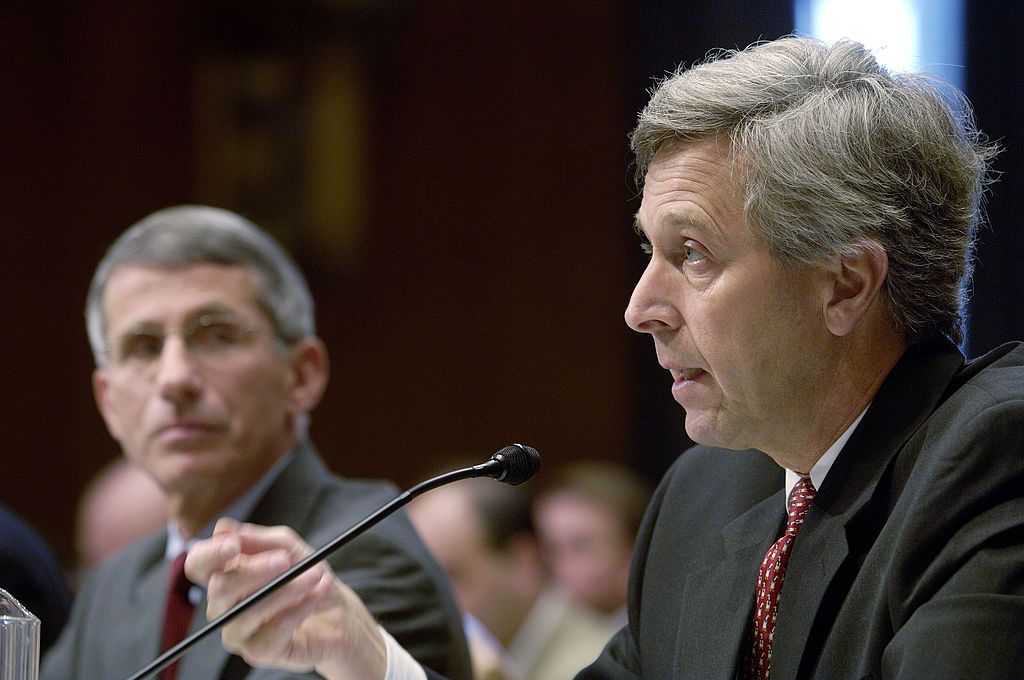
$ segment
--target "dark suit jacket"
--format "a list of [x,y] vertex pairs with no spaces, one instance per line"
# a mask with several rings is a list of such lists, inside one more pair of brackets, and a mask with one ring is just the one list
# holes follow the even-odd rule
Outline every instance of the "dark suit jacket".
[[43,541],[22,519],[4,507],[0,505],[0,587],[8,592],[41,621],[40,647],[43,652],[53,644],[68,618],[71,605],[71,594],[63,574],[55,558]]
[[[909,350],[893,370],[823,482],[793,549],[780,598],[771,672],[773,680],[797,678],[1024,678],[1024,347],[1008,344],[970,364],[945,340]],[[758,561],[784,528],[783,473],[764,454],[697,447],[684,454],[666,475],[649,509],[638,539],[631,576],[628,624],[578,680],[625,678],[734,679],[752,609]]]
[[[460,616],[444,574],[423,545],[403,513],[397,513],[355,539],[328,558],[335,572],[360,595],[373,615],[421,663],[440,672],[469,680],[471,672]],[[160,532],[118,553],[90,575],[74,605],[71,621],[55,648],[45,657],[42,676],[45,680],[114,680],[127,677],[158,656],[168,567],[164,557],[167,532]],[[302,446],[259,502],[248,520],[259,524],[291,526],[316,549],[397,495],[391,484],[348,480],[333,476],[310,446]],[[182,657],[177,677],[187,680],[267,680],[302,676],[269,669],[251,670],[239,657],[229,656],[221,645],[219,632],[205,638]],[[198,605],[192,624],[193,631],[206,624],[205,600]]]

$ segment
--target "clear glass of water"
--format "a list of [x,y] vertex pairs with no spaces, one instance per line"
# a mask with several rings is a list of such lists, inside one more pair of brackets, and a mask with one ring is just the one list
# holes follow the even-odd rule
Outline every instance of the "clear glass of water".
[[18,600],[0,588],[0,680],[38,680],[40,645],[40,620],[20,604]]

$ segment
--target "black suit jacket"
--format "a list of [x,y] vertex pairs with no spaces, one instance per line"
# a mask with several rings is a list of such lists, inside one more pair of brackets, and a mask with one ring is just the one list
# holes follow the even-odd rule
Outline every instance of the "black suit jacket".
[[41,651],[45,651],[53,644],[68,618],[71,605],[71,593],[57,561],[40,536],[19,517],[0,504],[0,587],[8,592],[41,621],[40,642]]
[[[471,672],[460,616],[445,575],[420,540],[401,511],[361,535],[328,558],[333,570],[358,593],[374,616],[421,663],[447,675],[469,680]],[[114,680],[127,677],[158,656],[168,567],[165,560],[166,532],[162,531],[116,554],[90,575],[75,602],[70,623],[54,649],[45,657],[41,677],[45,680]],[[390,484],[345,479],[332,475],[309,445],[301,446],[255,507],[247,521],[268,525],[289,525],[315,548],[326,543],[398,494]],[[182,659],[177,677],[189,680],[274,680],[315,675],[298,675],[271,669],[250,669],[240,657],[230,656],[221,646],[219,633],[214,633],[190,649]],[[197,607],[192,623],[193,632],[207,623],[205,598]]]
[[[773,645],[772,678],[1024,678],[1024,347],[1008,344],[967,365],[954,346],[943,341],[909,350],[893,370],[826,477],[793,547],[781,595]],[[752,610],[758,561],[784,528],[783,473],[766,455],[696,446],[680,458],[662,481],[640,530],[631,576],[628,624],[578,680],[617,678],[665,678],[734,679]]]

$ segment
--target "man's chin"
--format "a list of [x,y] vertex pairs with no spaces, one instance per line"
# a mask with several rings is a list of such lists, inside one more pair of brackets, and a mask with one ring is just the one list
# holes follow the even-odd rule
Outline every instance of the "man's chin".
[[685,423],[685,430],[689,438],[697,444],[720,448],[734,449],[743,448],[735,445],[734,438],[731,434],[717,419],[712,419],[708,414],[687,411]]
[[221,472],[226,466],[224,457],[219,455],[214,451],[196,451],[168,451],[161,454],[159,463],[155,467],[155,475],[162,486],[168,491],[181,490],[198,485],[208,485],[212,480],[217,479],[221,476]]

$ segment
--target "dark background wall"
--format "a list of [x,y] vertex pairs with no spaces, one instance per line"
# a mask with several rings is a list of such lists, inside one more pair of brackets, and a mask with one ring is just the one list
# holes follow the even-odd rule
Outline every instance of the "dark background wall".
[[[150,211],[179,202],[208,202],[238,210],[268,228],[297,255],[317,299],[320,332],[332,354],[332,383],[313,421],[313,436],[334,469],[344,474],[390,478],[405,487],[450,456],[485,457],[509,441],[525,441],[543,452],[546,467],[585,457],[625,460],[655,479],[687,443],[678,414],[646,340],[626,330],[621,314],[643,263],[630,222],[637,205],[626,136],[653,77],[700,59],[712,47],[739,47],[791,31],[789,1],[435,2],[116,2],[83,0],[45,3],[10,2],[0,10],[0,150],[4,248],[0,250],[3,377],[0,383],[5,452],[0,498],[42,530],[65,560],[70,559],[73,509],[87,478],[118,453],[93,405],[89,381],[92,363],[82,324],[82,305],[93,267],[116,235]],[[1007,146],[1005,187],[1020,181],[1018,61],[987,46],[1019,44],[1020,9],[994,4],[1002,20],[972,13],[972,31],[992,33],[970,46],[972,95]],[[987,247],[972,312],[985,329],[972,336],[972,351],[1024,332],[1019,311],[1019,206],[998,186],[989,203],[1000,244]],[[1002,113],[1012,99],[1018,114]]]
[[980,128],[1005,149],[994,165],[999,177],[987,198],[986,207],[989,223],[980,232],[973,292],[969,306],[970,322],[967,347],[968,355],[976,356],[1006,341],[1024,338],[1024,204],[1021,199],[1024,194],[1024,55],[1020,49],[1024,38],[1024,4],[1008,0],[984,0],[966,4],[966,32],[967,36],[966,91],[974,106]]

